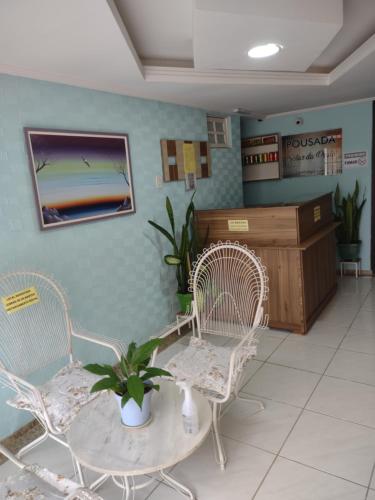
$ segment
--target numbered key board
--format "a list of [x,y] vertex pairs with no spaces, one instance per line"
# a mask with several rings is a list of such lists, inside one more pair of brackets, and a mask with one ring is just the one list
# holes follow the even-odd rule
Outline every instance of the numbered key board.
[[241,142],[241,151],[243,171],[243,182],[279,179],[281,178],[281,159],[280,136],[277,132],[272,134],[243,138]]

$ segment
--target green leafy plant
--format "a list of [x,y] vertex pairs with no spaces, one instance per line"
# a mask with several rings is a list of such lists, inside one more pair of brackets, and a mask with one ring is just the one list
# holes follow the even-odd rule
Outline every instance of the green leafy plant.
[[191,264],[195,259],[198,252],[198,240],[194,224],[194,205],[193,200],[195,193],[194,191],[187,209],[180,233],[176,231],[175,222],[174,211],[171,203],[169,197],[166,197],[166,210],[170,225],[170,231],[161,226],[153,221],[149,220],[149,224],[159,231],[172,245],[173,253],[164,256],[165,263],[172,266],[176,266],[176,276],[178,287],[177,293],[189,293],[189,280],[191,268]]
[[122,408],[132,397],[141,409],[142,406],[144,394],[152,390],[159,390],[161,386],[153,383],[151,379],[155,377],[166,376],[172,376],[168,371],[158,368],[148,366],[150,362],[152,354],[156,348],[160,346],[162,339],[152,339],[138,347],[134,341],[129,344],[126,355],[122,355],[118,369],[113,368],[111,365],[89,364],[84,367],[88,371],[97,375],[104,376],[104,378],[95,383],[91,389],[92,393],[106,390],[110,390],[122,397],[121,403]]
[[342,196],[339,185],[337,184],[334,198],[335,208],[335,217],[337,221],[341,222],[340,226],[337,229],[337,234],[338,242],[346,244],[351,243],[359,243],[359,231],[362,211],[366,201],[365,194],[364,192],[361,202],[359,199],[359,194],[360,190],[358,180],[356,180],[355,187],[352,194],[348,193],[346,197]]

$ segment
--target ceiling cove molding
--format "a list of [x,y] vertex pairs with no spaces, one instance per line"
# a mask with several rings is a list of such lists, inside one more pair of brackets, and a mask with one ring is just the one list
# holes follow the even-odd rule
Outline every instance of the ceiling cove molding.
[[146,82],[159,83],[179,83],[204,84],[258,85],[319,86],[330,86],[370,55],[375,52],[375,35],[373,35],[335,68],[329,73],[307,73],[291,72],[261,71],[215,70],[201,71],[186,67],[179,67],[144,65],[143,70],[143,76]]
[[318,111],[324,109],[339,107],[349,105],[356,104],[364,102],[375,101],[375,95],[374,97],[370,97],[352,100],[346,101],[342,101],[335,103],[306,108],[301,108],[289,111],[284,112],[267,114],[263,119],[269,119],[277,117],[292,115],[301,114],[307,112],[314,111]]
[[222,70],[199,71],[192,68],[179,68],[148,66],[144,66],[144,78],[146,82],[155,83],[161,83],[165,82],[172,83],[209,84],[251,85],[265,85],[310,86],[328,86],[330,83],[329,75],[325,74],[286,72],[248,71]]
[[374,34],[345,59],[329,73],[330,85],[336,81],[343,76],[350,70],[371,54],[375,52],[375,34]]
[[141,77],[144,78],[144,68],[142,63],[136,51],[132,41],[125,25],[122,19],[114,0],[107,0],[107,3],[111,11],[115,21],[129,49],[139,71]]
[[95,81],[82,79],[72,75],[63,74],[40,70],[31,69],[26,67],[22,67],[0,64],[0,74],[23,77],[41,81],[54,83],[92,90],[122,95],[127,95],[137,97],[137,95],[129,92],[125,85],[121,83],[116,85],[106,83],[100,84]]

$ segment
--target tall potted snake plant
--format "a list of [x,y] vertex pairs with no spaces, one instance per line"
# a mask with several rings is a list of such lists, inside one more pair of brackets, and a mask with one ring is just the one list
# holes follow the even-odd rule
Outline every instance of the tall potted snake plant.
[[197,238],[194,223],[194,205],[193,200],[195,193],[194,192],[187,207],[183,224],[180,231],[176,230],[174,211],[169,197],[166,197],[166,204],[165,204],[170,226],[170,230],[166,229],[153,221],[149,220],[149,224],[157,230],[168,240],[172,247],[172,253],[165,255],[164,260],[165,264],[176,267],[177,293],[177,297],[179,301],[181,312],[186,313],[190,311],[192,299],[192,295],[189,290],[189,282],[191,267],[197,254]]
[[346,197],[341,195],[340,187],[337,183],[334,199],[335,207],[335,217],[337,221],[341,223],[336,230],[336,234],[338,242],[338,250],[341,259],[350,260],[358,259],[360,253],[361,241],[359,238],[360,223],[363,209],[366,201],[365,194],[363,194],[362,200],[359,200],[359,195],[360,189],[358,181],[357,179],[353,193],[348,193]]

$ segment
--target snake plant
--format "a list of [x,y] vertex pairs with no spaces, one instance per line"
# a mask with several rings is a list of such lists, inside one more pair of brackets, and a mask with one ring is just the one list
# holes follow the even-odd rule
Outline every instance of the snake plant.
[[149,220],[149,224],[159,231],[172,245],[172,253],[164,256],[164,261],[167,265],[176,266],[176,276],[178,287],[177,292],[183,294],[188,293],[189,289],[189,280],[192,262],[193,262],[198,251],[197,238],[194,226],[194,205],[193,200],[195,191],[191,198],[185,214],[185,219],[180,232],[176,231],[174,212],[170,199],[166,196],[166,210],[170,225],[170,231],[161,226],[153,221]]
[[337,183],[334,199],[336,220],[342,223],[337,229],[337,237],[340,244],[359,243],[359,231],[362,211],[366,201],[365,194],[363,194],[362,200],[359,202],[359,195],[360,189],[358,181],[357,179],[353,193],[349,193],[346,197],[341,195],[340,187]]

